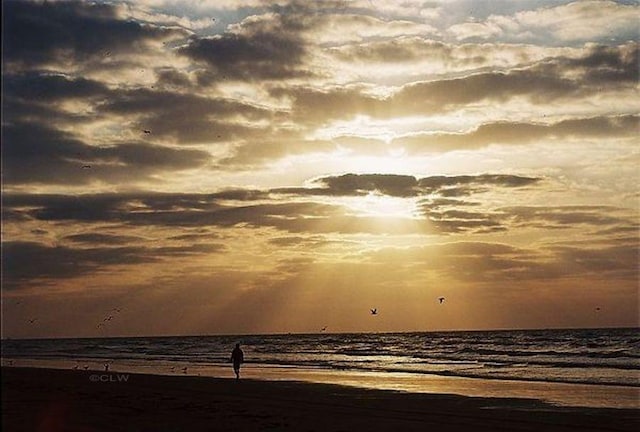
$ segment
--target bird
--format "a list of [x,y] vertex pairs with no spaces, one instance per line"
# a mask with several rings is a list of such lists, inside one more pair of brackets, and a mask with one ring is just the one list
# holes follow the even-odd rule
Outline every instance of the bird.
[[147,134],[151,134],[151,130],[143,130],[143,133]]
[[445,298],[446,297],[439,297],[438,299],[440,304],[442,304],[444,302]]
[[82,169],[90,169],[91,167],[91,165],[84,165],[83,164]]
[[594,310],[599,311],[602,309],[600,307],[595,307],[597,308]]
[[377,308],[373,309],[370,310],[370,311],[372,315],[377,315]]
[[78,365],[76,365],[72,367],[73,370],[77,370],[78,369]]
[[187,372],[187,367],[183,367],[185,368],[182,368],[183,373],[186,374]]
[[322,332],[326,331],[327,327],[326,326],[322,328],[321,331]]
[[104,365],[104,370],[107,371],[109,370],[109,365],[110,364],[106,363]]
[[31,324],[36,323],[34,322],[38,319],[36,318],[32,318],[34,319],[30,319],[29,322]]
[[83,368],[85,369],[83,370],[88,370],[89,366],[87,365],[86,364]]

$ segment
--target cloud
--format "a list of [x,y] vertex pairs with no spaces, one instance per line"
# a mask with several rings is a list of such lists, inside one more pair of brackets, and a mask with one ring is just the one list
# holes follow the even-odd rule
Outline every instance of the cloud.
[[[512,175],[496,175],[490,174],[454,176],[435,176],[420,178],[404,175],[380,174],[345,174],[340,176],[331,176],[319,178],[315,182],[324,186],[336,196],[345,195],[362,195],[371,192],[375,192],[385,195],[400,197],[407,197],[434,194],[441,194],[451,196],[454,190],[456,195],[469,195],[475,192],[485,191],[492,187],[520,187],[533,185],[541,180],[540,178],[527,177]],[[312,189],[310,193],[316,193]]]
[[267,109],[234,100],[217,97],[212,98],[174,91],[142,89],[116,91],[109,99],[96,108],[102,113],[129,117],[133,116],[135,124],[139,130],[150,130],[155,138],[171,138],[179,144],[213,143],[241,138],[249,138],[265,133],[265,126],[254,126],[249,123],[271,118],[273,113]]
[[613,40],[619,42],[638,39],[637,19],[639,12],[638,5],[604,0],[585,0],[565,3],[561,5],[553,4],[531,9],[525,7],[511,15],[492,13],[480,20],[472,18],[448,27],[445,32],[458,40],[478,39],[482,40],[491,38],[506,41],[523,41],[541,44],[550,44],[592,42],[596,41],[607,43]]
[[413,153],[444,152],[463,149],[475,149],[485,147],[491,144],[513,144],[520,145],[543,140],[563,140],[579,138],[598,138],[631,137],[636,135],[640,117],[635,115],[626,115],[607,117],[579,118],[565,120],[550,124],[519,122],[500,122],[483,124],[473,130],[463,133],[427,133],[415,134],[395,139],[393,143],[406,149]]
[[307,52],[306,43],[300,35],[300,26],[295,23],[295,18],[280,14],[270,13],[265,15],[249,17],[223,34],[210,37],[192,37],[187,45],[178,49],[176,53],[207,66],[207,71],[201,78],[201,83],[207,84],[207,81],[223,81],[227,79],[248,81],[261,80],[276,80],[311,75],[310,71],[302,67]]
[[375,118],[428,115],[447,112],[478,103],[505,103],[517,98],[524,99],[533,104],[540,105],[556,101],[580,100],[588,97],[601,96],[603,92],[611,92],[625,89],[633,93],[639,71],[638,60],[639,45],[634,42],[614,47],[592,46],[581,56],[575,58],[565,56],[546,58],[522,68],[514,68],[506,71],[496,70],[468,73],[460,77],[450,78],[446,77],[428,81],[413,82],[402,86],[387,96],[374,96],[368,93],[366,86],[336,86],[319,89],[307,86],[287,87],[275,87],[271,89],[271,97],[291,99],[293,115],[298,121],[310,124],[324,124],[336,119],[351,119],[358,115],[365,115]]
[[481,242],[459,242],[441,243],[427,246],[404,248],[385,248],[364,254],[373,262],[404,266],[415,271],[432,273],[455,280],[477,283],[483,282],[497,284],[504,282],[525,281],[557,280],[567,278],[581,278],[587,275],[597,279],[636,280],[638,276],[637,261],[639,252],[637,245],[619,244],[614,240],[608,244],[597,249],[588,246],[578,247],[567,245],[537,248],[522,248],[501,243]]
[[7,0],[3,4],[3,58],[8,69],[58,64],[66,62],[83,61],[96,56],[104,56],[105,52],[114,51],[134,53],[147,49],[147,43],[185,36],[185,32],[174,28],[163,28],[120,19],[117,7],[106,4],[90,3],[78,1],[40,2]]
[[87,144],[68,133],[49,128],[38,124],[24,123],[15,123],[3,127],[3,145],[2,150],[3,180],[8,184],[43,183],[72,185],[102,181],[112,183],[129,182],[133,179],[145,179],[157,172],[169,170],[173,171],[199,167],[206,163],[210,157],[208,153],[200,150],[185,150],[153,145],[145,143],[131,143],[97,146]]
[[[148,263],[159,262],[166,259],[173,259],[201,254],[219,253],[225,250],[225,246],[218,244],[200,244],[189,246],[174,246],[152,247],[133,246],[99,247],[78,248],[63,246],[50,246],[33,242],[10,241],[2,243],[3,255],[2,265],[3,275],[3,287],[10,289],[16,289],[28,286],[33,283],[46,284],[61,279],[67,279],[89,274],[113,271],[118,266],[133,266]],[[106,237],[95,237],[99,234],[91,234],[93,240],[104,244]],[[117,240],[112,242],[115,237],[111,237],[106,243],[113,244],[120,244]],[[81,243],[88,241],[89,237],[81,237]]]
[[97,233],[84,233],[82,234],[76,234],[65,236],[64,239],[75,243],[88,244],[122,245],[143,240],[142,238],[134,236]]

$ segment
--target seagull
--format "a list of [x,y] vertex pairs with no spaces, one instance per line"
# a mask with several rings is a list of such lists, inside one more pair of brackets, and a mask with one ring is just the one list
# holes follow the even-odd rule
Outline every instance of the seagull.
[[149,130],[143,130],[143,133],[147,134],[151,134],[151,131]]
[[78,365],[76,365],[72,367],[73,370],[77,370],[78,369]]
[[38,319],[36,318],[32,318],[34,319],[30,319],[29,322],[31,324],[32,324]]
[[444,302],[445,298],[446,297],[439,297],[438,299],[440,304],[442,304]]
[[327,327],[326,326],[321,329],[322,332],[326,331]]
[[83,368],[85,369],[83,370],[88,370],[89,366],[87,365],[86,364]]
[[599,307],[598,307],[594,310],[599,311],[602,309]]
[[372,315],[377,315],[377,308],[373,309],[370,310],[370,311]]
[[91,167],[91,165],[84,165],[83,164],[82,169],[90,169]]
[[187,367],[183,367],[185,368],[182,368],[183,373],[186,374],[187,372]]

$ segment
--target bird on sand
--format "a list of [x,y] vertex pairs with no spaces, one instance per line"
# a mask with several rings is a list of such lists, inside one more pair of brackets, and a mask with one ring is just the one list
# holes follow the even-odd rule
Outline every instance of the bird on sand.
[[91,165],[84,165],[83,164],[82,169],[90,169],[91,167]]
[[151,134],[151,131],[149,130],[143,130],[143,133],[147,134]]
[[373,309],[370,310],[370,311],[372,315],[377,315],[377,308]]
[[438,299],[440,304],[442,304],[444,302],[445,298],[443,297],[439,297]]
[[321,332],[325,332],[327,328],[326,326],[322,328],[321,331]]

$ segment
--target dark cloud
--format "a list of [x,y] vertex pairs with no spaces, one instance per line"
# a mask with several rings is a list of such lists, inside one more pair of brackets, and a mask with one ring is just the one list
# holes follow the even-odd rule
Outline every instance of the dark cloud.
[[[325,192],[325,194],[338,196],[361,195],[373,192],[396,197],[410,197],[431,194],[439,194],[445,196],[462,196],[474,193],[487,191],[492,187],[509,187],[513,188],[529,186],[541,182],[540,178],[511,175],[496,175],[492,174],[453,176],[435,176],[420,178],[404,175],[382,174],[346,174],[339,176],[330,176],[317,179],[316,183],[324,185],[325,189],[308,189],[308,194],[313,195]],[[289,189],[303,194],[305,189]],[[288,189],[281,189],[283,193]]]
[[543,104],[562,99],[572,98],[579,99],[587,96],[618,89],[632,89],[638,77],[638,44],[634,43],[615,47],[594,47],[583,56],[577,59],[564,57],[548,58],[526,67],[502,71],[471,73],[460,77],[438,79],[407,84],[386,98],[376,97],[367,94],[367,89],[352,86],[318,89],[307,86],[271,88],[271,95],[293,100],[293,115],[298,121],[313,124],[322,124],[338,118],[348,119],[360,114],[378,118],[404,116],[425,115],[450,111],[466,105],[483,102],[502,103],[517,97],[527,98],[533,104]]
[[117,9],[112,5],[77,1],[41,2],[8,0],[3,2],[2,14],[3,34],[2,48],[4,61],[10,65],[14,64],[32,66],[63,62],[68,60],[83,61],[96,56],[104,56],[108,51],[135,52],[146,49],[147,42],[185,36],[184,31],[145,25],[134,21],[126,21],[119,18]]
[[[282,188],[265,191],[247,190],[231,190],[210,194],[183,194],[139,193],[82,195],[78,196],[5,194],[3,201],[3,212],[13,221],[35,220],[43,221],[112,222],[131,227],[140,226],[161,226],[195,228],[217,227],[224,228],[239,226],[258,228],[268,227],[291,233],[414,233],[418,232],[445,235],[460,233],[488,233],[519,229],[571,229],[579,226],[595,228],[599,230],[617,230],[636,226],[623,209],[605,206],[549,206],[491,207],[480,203],[477,197],[471,202],[468,197],[498,188],[510,189],[535,186],[541,179],[531,177],[486,174],[473,176],[435,176],[418,179],[411,176],[369,175],[349,174],[318,179],[324,188]],[[427,197],[417,203],[416,210],[419,217],[408,224],[406,220],[355,215],[345,206],[308,201],[310,196],[362,196],[373,192],[401,198]],[[211,234],[189,232],[184,239],[206,239]],[[293,237],[279,240],[284,245],[301,239]]]
[[3,76],[3,97],[24,99],[33,102],[54,102],[72,99],[84,99],[94,97],[104,97],[108,95],[109,91],[107,87],[102,83],[84,78],[74,78],[59,74],[32,71],[21,74],[11,74]]
[[34,283],[42,284],[59,279],[66,279],[99,272],[107,272],[115,266],[126,266],[157,262],[163,260],[183,257],[206,253],[219,253],[225,250],[224,245],[214,244],[200,244],[189,246],[143,247],[138,246],[73,248],[64,246],[48,246],[40,243],[12,241],[2,243],[3,257],[2,263],[3,277],[3,288],[12,289],[29,286]]
[[97,233],[84,233],[82,234],[77,234],[65,236],[63,239],[71,241],[75,243],[88,244],[122,245],[138,242],[144,239],[134,236],[120,235]]
[[108,146],[95,146],[87,144],[67,133],[32,123],[15,123],[3,127],[2,138],[2,159],[3,181],[9,184],[32,183],[65,184],[80,184],[93,182],[97,180],[112,183],[144,179],[159,171],[196,168],[207,163],[210,157],[205,151],[176,149],[142,143],[131,143]]
[[626,116],[600,117],[564,120],[550,125],[533,123],[515,122],[501,122],[484,124],[467,133],[445,133],[423,134],[394,139],[393,143],[406,148],[413,152],[443,152],[464,149],[472,149],[484,147],[490,144],[524,144],[545,139],[589,138],[633,136],[637,133],[640,117],[635,115],[624,115]]
[[163,90],[135,89],[131,90],[114,91],[110,99],[99,105],[98,110],[103,113],[124,116],[135,116],[139,131],[150,130],[154,137],[172,137],[180,144],[201,143],[208,143],[232,140],[238,138],[248,138],[266,134],[264,128],[247,125],[246,120],[255,121],[271,118],[274,113],[266,109],[233,100],[220,98],[209,98],[192,94]]
[[281,14],[271,14],[252,18],[238,25],[234,31],[206,38],[192,37],[188,45],[177,50],[179,54],[206,65],[208,69],[200,78],[200,84],[206,84],[227,79],[248,81],[261,80],[276,80],[311,75],[310,71],[304,68],[304,60],[307,53],[306,42],[300,33],[302,28],[293,16]]
[[418,193],[418,182],[415,177],[406,175],[368,174],[347,174],[337,177],[326,177],[318,179],[317,182],[334,191],[336,195],[349,195],[363,193],[370,191],[376,191],[382,194],[393,196],[399,196],[403,197],[414,196]]

